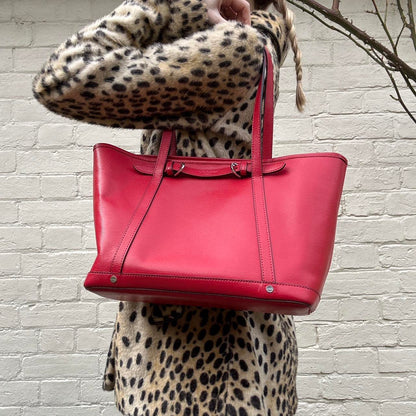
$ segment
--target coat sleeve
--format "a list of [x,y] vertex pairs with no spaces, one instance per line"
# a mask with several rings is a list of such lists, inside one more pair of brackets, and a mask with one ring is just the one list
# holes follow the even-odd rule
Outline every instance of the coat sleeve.
[[207,20],[205,7],[201,0],[127,0],[108,15],[83,28],[60,45],[43,66],[33,81],[33,94],[38,101],[50,110],[63,116],[86,122],[114,127],[151,129],[160,128],[204,129],[209,127],[227,111],[243,101],[252,87],[257,84],[260,76],[265,36],[254,28],[237,22],[231,22],[210,26]]

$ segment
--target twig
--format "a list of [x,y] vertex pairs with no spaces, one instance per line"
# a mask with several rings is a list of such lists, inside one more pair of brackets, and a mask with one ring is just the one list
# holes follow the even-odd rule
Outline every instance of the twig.
[[388,29],[385,20],[383,20],[381,16],[375,0],[372,0],[373,5],[375,9],[375,13],[379,20],[389,40],[395,54],[397,55],[397,50],[395,46],[394,42]]
[[[372,47],[383,55],[387,60],[391,62],[402,72],[407,76],[414,81],[416,81],[416,69],[412,68],[386,47],[365,32],[354,25],[339,13],[335,12],[331,9],[324,6],[314,0],[286,0],[290,3],[297,7],[301,8],[300,3],[304,4],[317,11],[328,19],[334,22],[352,34],[364,43]],[[314,16],[316,18],[315,13]]]
[[397,48],[400,38],[405,28],[405,25],[403,24],[401,29],[398,35],[395,43],[395,47]]
[[416,123],[416,119],[414,116],[407,107],[403,100],[398,88],[395,80],[392,74],[385,68],[385,69],[387,73],[390,78],[391,82],[392,83],[397,95],[397,97],[390,95],[390,97],[399,102],[405,111],[409,116],[412,120],[412,121]]
[[416,31],[415,22],[413,14],[413,11],[412,0],[408,0],[408,10],[410,25],[409,29],[410,29],[412,41],[415,48],[416,51]]

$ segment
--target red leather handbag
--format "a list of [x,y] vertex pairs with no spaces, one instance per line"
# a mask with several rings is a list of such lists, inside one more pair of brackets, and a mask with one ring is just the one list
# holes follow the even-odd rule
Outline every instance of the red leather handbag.
[[[342,155],[335,153],[303,154],[272,158],[273,116],[273,69],[270,55],[266,50],[264,68],[253,115],[252,160],[176,156],[172,150],[173,133],[169,131],[163,133],[158,156],[136,155],[108,144],[97,144],[94,148],[94,216],[98,256],[84,284],[88,290],[106,297],[122,300],[191,305],[292,314],[309,314],[317,307],[332,258],[337,216],[347,163]],[[263,127],[261,121],[261,109],[263,90],[265,98]]]

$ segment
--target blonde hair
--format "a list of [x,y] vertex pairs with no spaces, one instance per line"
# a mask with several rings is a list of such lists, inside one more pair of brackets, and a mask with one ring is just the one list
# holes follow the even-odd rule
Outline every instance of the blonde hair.
[[306,101],[302,85],[302,68],[301,61],[302,55],[298,45],[294,24],[294,15],[293,11],[287,8],[286,0],[254,0],[254,9],[266,9],[271,4],[273,4],[277,11],[281,14],[287,29],[287,36],[289,39],[294,56],[295,67],[297,84],[296,89],[296,105],[299,111],[303,112]]

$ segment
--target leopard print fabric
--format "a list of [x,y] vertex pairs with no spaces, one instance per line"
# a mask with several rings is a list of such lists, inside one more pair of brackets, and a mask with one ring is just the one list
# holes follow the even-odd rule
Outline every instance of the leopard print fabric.
[[[280,17],[261,11],[252,12],[252,26],[231,22],[209,26],[205,5],[201,0],[127,0],[109,14],[77,32],[56,49],[33,80],[33,93],[36,99],[48,109],[65,117],[113,128],[137,129],[141,140],[141,154],[157,154],[162,129],[175,129],[178,141],[178,155],[206,157],[249,158],[254,100],[260,75],[264,45],[271,51],[275,67],[275,98],[278,94],[279,68],[285,59],[288,48],[286,29]],[[123,415],[132,416],[182,415],[203,416],[287,416],[295,414],[297,403],[296,387],[297,347],[292,317],[245,311],[125,302],[120,302],[104,375],[103,389],[115,391],[115,404]]]

